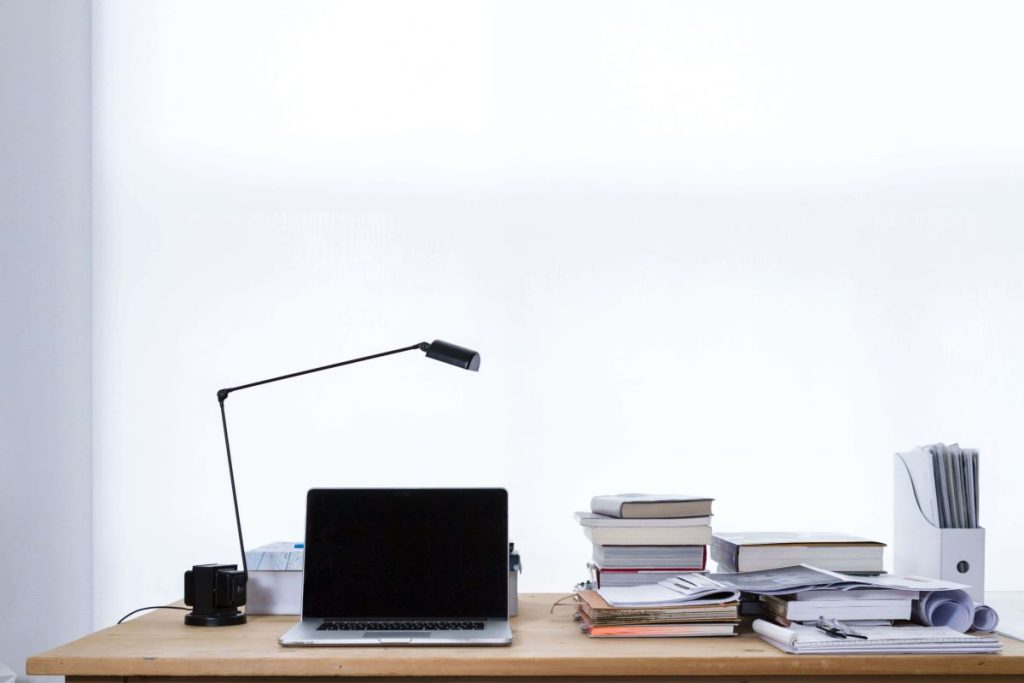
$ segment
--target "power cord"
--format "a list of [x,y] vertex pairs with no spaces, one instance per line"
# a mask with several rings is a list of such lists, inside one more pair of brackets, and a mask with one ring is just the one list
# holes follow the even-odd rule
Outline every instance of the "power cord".
[[187,607],[171,606],[161,605],[163,606],[151,606],[139,608],[130,612],[121,618],[117,623],[118,624],[122,623],[131,616],[139,612],[157,609],[172,609],[188,611],[191,609]]

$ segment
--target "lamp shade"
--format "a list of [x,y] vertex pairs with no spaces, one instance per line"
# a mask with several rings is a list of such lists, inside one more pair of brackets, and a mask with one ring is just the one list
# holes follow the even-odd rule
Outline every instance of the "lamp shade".
[[475,351],[440,340],[434,340],[425,351],[426,356],[470,371],[478,371],[480,363],[480,355]]

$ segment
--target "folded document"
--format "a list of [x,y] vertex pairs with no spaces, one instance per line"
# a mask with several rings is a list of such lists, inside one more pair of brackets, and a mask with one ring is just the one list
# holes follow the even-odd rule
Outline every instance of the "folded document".
[[700,573],[683,573],[655,584],[615,587],[602,587],[597,592],[610,605],[616,607],[654,607],[659,606],[711,604],[738,601],[741,591],[723,585]]

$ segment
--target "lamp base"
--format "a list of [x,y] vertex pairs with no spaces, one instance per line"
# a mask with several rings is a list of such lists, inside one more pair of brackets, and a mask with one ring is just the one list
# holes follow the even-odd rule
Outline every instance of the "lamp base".
[[246,615],[241,612],[237,611],[232,614],[206,615],[197,615],[192,612],[185,615],[184,622],[186,625],[199,626],[228,626],[245,624],[247,620]]
[[195,566],[184,574],[184,603],[193,609],[184,617],[185,625],[204,626],[226,626],[246,623],[246,616],[238,608],[246,603],[246,572],[237,570],[237,565],[205,564]]

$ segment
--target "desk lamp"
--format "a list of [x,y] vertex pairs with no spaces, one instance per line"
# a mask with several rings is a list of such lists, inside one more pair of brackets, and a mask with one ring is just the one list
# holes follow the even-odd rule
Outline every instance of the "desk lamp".
[[238,572],[237,565],[223,564],[196,565],[185,573],[184,603],[194,609],[185,616],[185,624],[203,626],[219,626],[245,624],[246,616],[237,608],[245,604],[248,573],[234,478],[224,401],[233,392],[373,359],[413,350],[423,350],[427,357],[472,371],[479,371],[480,357],[477,352],[440,340],[430,343],[423,342],[397,349],[223,389],[217,391],[228,463],[234,509],[243,569]]

